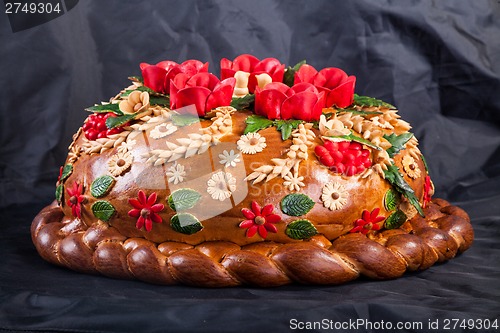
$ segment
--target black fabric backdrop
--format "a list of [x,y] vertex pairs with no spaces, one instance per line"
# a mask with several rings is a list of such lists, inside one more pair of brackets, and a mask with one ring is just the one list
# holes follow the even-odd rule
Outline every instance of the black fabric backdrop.
[[[86,332],[172,332],[204,331],[224,332],[291,331],[290,320],[308,321],[331,320],[336,322],[361,319],[377,322],[423,322],[423,329],[407,330],[417,332],[428,331],[428,322],[438,320],[442,330],[445,319],[500,319],[500,4],[496,0],[452,1],[367,1],[159,1],[80,1],[72,10],[52,21],[14,34],[5,15],[0,13],[0,223],[0,330]],[[34,215],[52,199],[59,166],[63,163],[71,137],[86,116],[83,108],[110,97],[128,84],[127,75],[139,74],[138,62],[155,62],[166,59],[181,61],[192,58],[210,62],[210,70],[219,73],[218,60],[223,57],[232,58],[241,53],[251,53],[260,58],[273,56],[292,66],[303,58],[317,68],[336,66],[357,77],[356,93],[383,99],[397,106],[403,118],[410,122],[427,158],[438,196],[460,205],[470,213],[477,240],[468,252],[449,262],[397,280],[378,282],[362,280],[335,287],[293,286],[269,289],[239,288],[211,290],[179,286],[164,287],[83,275],[50,265],[38,257],[30,241],[29,226]],[[349,332],[369,332],[367,326]]]

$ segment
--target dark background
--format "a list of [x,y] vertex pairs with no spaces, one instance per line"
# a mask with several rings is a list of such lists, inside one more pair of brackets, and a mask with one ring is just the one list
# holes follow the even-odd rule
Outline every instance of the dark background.
[[[0,330],[67,331],[75,332],[202,331],[278,332],[289,331],[289,319],[342,321],[359,318],[374,321],[422,321],[426,329],[429,321],[449,319],[500,319],[500,4],[497,0],[397,1],[384,0],[330,1],[214,1],[95,1],[81,1],[65,14],[47,23],[14,33],[6,14],[0,13],[0,233]],[[32,219],[41,208],[52,201],[59,166],[64,162],[71,137],[87,115],[83,108],[108,99],[129,84],[126,76],[139,74],[139,62],[181,61],[192,58],[210,62],[210,71],[219,74],[219,58],[233,58],[242,53],[250,53],[260,58],[275,57],[290,66],[304,59],[318,69],[330,66],[339,67],[357,78],[356,93],[380,98],[397,106],[403,118],[411,123],[425,155],[439,196],[463,207],[471,214],[477,240],[469,251],[448,263],[392,281],[377,282],[362,280],[336,287],[292,286],[269,289],[239,288],[210,290],[185,287],[163,287],[82,275],[47,264],[38,257],[30,241],[29,228]]]

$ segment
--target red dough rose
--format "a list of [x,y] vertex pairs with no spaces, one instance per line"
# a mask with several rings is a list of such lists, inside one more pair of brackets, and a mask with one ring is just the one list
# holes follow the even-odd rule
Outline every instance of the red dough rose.
[[237,71],[242,71],[250,73],[248,84],[249,93],[253,93],[258,85],[256,76],[260,74],[268,74],[271,78],[273,82],[282,82],[283,80],[285,65],[280,63],[280,61],[274,58],[267,58],[260,61],[258,58],[248,54],[242,54],[231,61],[225,58],[222,59],[220,63],[221,69],[221,79],[233,77]]
[[295,84],[305,82],[310,83],[317,87],[319,91],[324,91],[326,95],[325,102],[325,107],[330,107],[334,105],[340,108],[345,108],[353,103],[355,82],[356,80],[355,76],[348,76],[342,69],[330,67],[318,71],[313,67],[304,63],[295,74],[294,81]]
[[204,72],[208,72],[208,63],[203,63],[197,60],[187,60],[181,64],[171,61],[164,61],[160,62],[155,65],[151,65],[146,63],[141,63],[140,66],[145,86],[159,93],[166,94],[170,93],[170,81],[175,78],[176,75],[183,73],[190,77],[198,73]]
[[284,84],[279,82],[271,82],[262,89],[257,87],[255,91],[255,113],[259,115],[265,116],[270,119],[288,119],[293,118],[308,121],[319,120],[325,103],[324,100],[325,96],[324,92],[319,92],[315,86],[309,83],[300,83],[295,85],[291,88]]
[[[198,116],[203,116],[208,112],[217,107],[230,105],[236,80],[232,77],[221,81],[214,75],[210,73],[199,73],[190,77],[188,74],[181,73],[175,76],[170,85],[170,109],[177,109],[194,104],[195,105]],[[190,110],[186,109],[188,113]]]

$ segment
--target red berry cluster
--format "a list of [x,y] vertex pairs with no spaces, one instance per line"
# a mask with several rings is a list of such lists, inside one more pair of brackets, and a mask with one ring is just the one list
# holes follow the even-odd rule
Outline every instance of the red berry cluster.
[[86,119],[82,128],[87,139],[92,141],[101,138],[105,138],[113,134],[117,134],[123,131],[123,128],[117,127],[112,129],[108,129],[106,125],[106,120],[110,117],[117,117],[117,115],[111,112],[107,113],[95,113],[91,115]]
[[334,172],[344,174],[351,176],[361,173],[372,165],[372,161],[370,159],[370,150],[364,149],[360,143],[352,141],[352,142],[345,141],[339,142],[326,141],[323,145],[319,145],[315,147],[315,153],[318,157],[321,163],[330,168]]

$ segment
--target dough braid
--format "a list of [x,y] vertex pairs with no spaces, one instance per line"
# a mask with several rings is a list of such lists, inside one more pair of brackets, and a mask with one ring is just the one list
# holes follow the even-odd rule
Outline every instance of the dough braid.
[[46,207],[37,215],[32,224],[31,231],[33,241],[40,255],[47,261],[81,272],[104,275],[112,278],[135,279],[162,285],[181,284],[208,287],[224,287],[242,285],[252,285],[266,287],[295,283],[310,284],[339,284],[356,279],[361,275],[375,279],[390,279],[400,277],[406,272],[427,269],[435,263],[446,261],[469,248],[474,236],[469,217],[466,212],[442,199],[436,199],[425,208],[426,218],[416,216],[398,229],[384,231],[371,238],[358,233],[345,235],[331,242],[320,234],[306,241],[283,244],[268,242],[255,243],[241,247],[231,242],[206,242],[196,246],[174,242],[155,243],[141,238],[127,238],[106,223],[98,222],[88,228],[78,220],[65,217],[55,202]]

